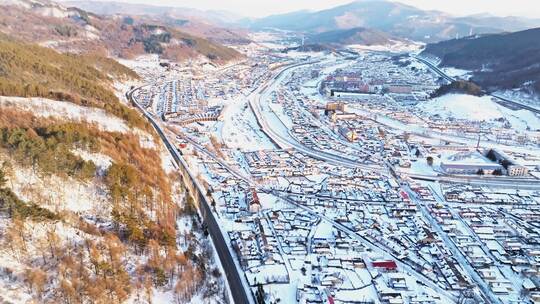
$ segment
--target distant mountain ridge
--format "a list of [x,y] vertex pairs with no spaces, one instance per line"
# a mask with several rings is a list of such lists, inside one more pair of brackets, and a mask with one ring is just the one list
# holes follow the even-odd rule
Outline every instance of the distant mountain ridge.
[[104,15],[120,14],[129,15],[172,15],[188,19],[193,18],[197,18],[212,22],[218,25],[233,24],[244,18],[245,17],[227,11],[217,10],[201,10],[192,8],[172,6],[162,6],[146,4],[120,2],[112,1],[78,0],[62,1],[63,5],[77,7],[97,14]]
[[158,54],[164,58],[179,61],[195,58],[204,58],[215,63],[222,63],[242,57],[237,51],[222,45],[182,31],[174,24],[165,24],[157,20],[139,20],[135,17],[125,16],[104,16],[88,12],[79,8],[66,7],[54,2],[41,0],[0,0],[0,32],[17,37],[23,40],[37,43],[64,52],[94,52],[109,56],[115,56],[127,58],[134,56],[151,53]]
[[102,15],[113,15],[130,16],[163,25],[173,26],[186,33],[208,39],[218,43],[250,43],[245,30],[232,25],[242,19],[242,17],[229,12],[216,10],[202,10],[180,7],[158,6],[143,4],[128,3],[109,1],[76,0],[63,2],[65,5],[79,8],[92,13]]
[[536,28],[518,32],[477,36],[451,40],[433,44],[428,44],[422,54],[429,56],[433,55],[441,59],[441,66],[449,66],[474,71],[473,81],[477,82],[489,90],[521,88],[526,84],[540,94],[540,28]]
[[373,0],[362,0],[320,11],[301,11],[271,16],[250,21],[245,24],[253,29],[273,28],[314,33],[349,29],[361,27],[374,29],[386,32],[392,35],[419,41],[434,42],[475,34],[492,33],[523,30],[534,27],[540,26],[540,20],[535,20],[513,17],[473,16],[457,18],[441,12],[433,11],[426,11],[397,2]]

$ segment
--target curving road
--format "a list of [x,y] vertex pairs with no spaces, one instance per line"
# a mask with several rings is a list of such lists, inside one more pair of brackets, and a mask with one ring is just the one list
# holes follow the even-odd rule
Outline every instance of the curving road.
[[281,134],[272,123],[268,121],[264,114],[262,104],[275,89],[280,82],[287,75],[285,74],[303,66],[321,62],[319,61],[311,61],[303,63],[295,64],[283,69],[276,75],[265,85],[256,90],[248,97],[249,101],[249,105],[255,116],[258,124],[262,132],[266,134],[272,141],[277,146],[282,149],[293,149],[313,158],[335,165],[347,167],[358,168],[382,172],[389,172],[386,168],[378,166],[371,166],[362,164],[355,160],[344,156],[331,153],[326,151],[316,150],[305,146],[290,136]]
[[[309,61],[288,66],[284,68],[267,83],[253,91],[248,97],[249,101],[249,105],[255,116],[258,124],[262,131],[281,149],[293,149],[313,158],[335,165],[350,168],[359,168],[382,173],[390,173],[388,166],[376,166],[361,164],[356,160],[340,155],[307,147],[292,137],[284,134],[278,130],[278,126],[273,125],[265,115],[262,105],[288,73],[303,66],[318,63],[321,61]],[[450,183],[455,183],[499,187],[509,187],[530,190],[540,190],[540,183],[535,179],[529,179],[502,177],[490,177],[439,175],[428,175],[412,173],[399,172],[400,175],[407,176],[413,179],[429,181],[436,181]],[[444,73],[438,69],[439,73]]]

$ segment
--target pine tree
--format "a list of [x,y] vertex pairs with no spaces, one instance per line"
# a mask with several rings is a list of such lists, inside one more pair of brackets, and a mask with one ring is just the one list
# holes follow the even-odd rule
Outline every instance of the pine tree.
[[259,304],[264,304],[265,302],[265,292],[262,284],[260,283],[257,284],[256,297],[256,302]]
[[0,188],[2,188],[6,185],[7,181],[5,174],[3,170],[4,169],[0,169]]

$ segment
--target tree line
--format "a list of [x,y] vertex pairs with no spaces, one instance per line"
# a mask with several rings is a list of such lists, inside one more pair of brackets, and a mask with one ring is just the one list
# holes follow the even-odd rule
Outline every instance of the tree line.
[[485,94],[481,87],[474,83],[469,81],[462,80],[458,80],[448,84],[444,85],[440,87],[434,92],[431,94],[431,98],[441,97],[447,94],[454,93],[458,93],[471,95],[476,96],[481,96]]

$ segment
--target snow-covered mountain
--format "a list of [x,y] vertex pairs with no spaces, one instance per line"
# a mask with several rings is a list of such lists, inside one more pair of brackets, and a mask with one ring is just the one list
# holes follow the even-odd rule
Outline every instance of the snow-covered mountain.
[[522,30],[540,25],[540,20],[512,17],[475,16],[463,17],[458,18],[441,12],[433,11],[426,11],[397,2],[374,0],[360,0],[351,3],[319,11],[301,11],[271,16],[248,21],[246,25],[254,29],[275,28],[286,30],[321,33],[322,32],[351,29],[361,27],[383,31],[389,34],[419,41],[432,42],[467,36],[471,34],[491,33]]

